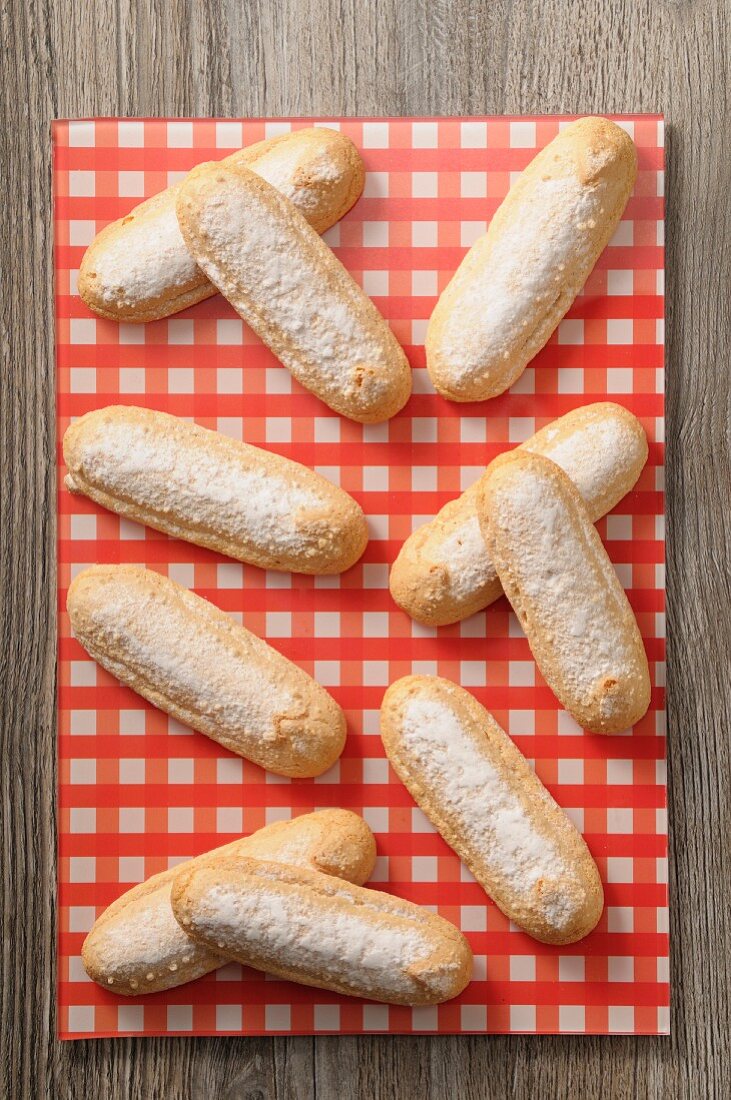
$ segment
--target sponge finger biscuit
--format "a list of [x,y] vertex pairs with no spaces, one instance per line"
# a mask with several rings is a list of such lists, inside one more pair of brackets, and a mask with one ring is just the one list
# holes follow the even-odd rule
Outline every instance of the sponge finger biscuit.
[[67,429],[63,442],[67,487],[128,518],[262,568],[314,574],[338,573],[349,568],[362,554],[367,542],[367,526],[362,510],[350,496],[317,473],[293,461],[160,412],[129,406],[113,406],[87,413]]
[[454,401],[475,401],[497,396],[514,383],[530,361],[546,343],[582,287],[622,216],[636,178],[637,160],[633,141],[610,119],[586,117],[567,126],[523,171],[492,219],[487,233],[472,246],[441,296],[429,322],[426,341],[427,367],[437,392]]
[[316,776],[328,769],[342,752],[346,735],[345,716],[333,698],[304,671],[203,598],[151,570],[125,565],[92,566],[79,574],[68,589],[67,606],[75,637],[99,664],[160,709],[240,755],[272,771],[292,777]]
[[[101,316],[124,322],[145,322],[166,317],[217,293],[183,243],[174,206],[181,184],[175,184],[132,209],[127,215],[102,229],[83,256],[79,273],[79,294],[89,308]],[[324,232],[348,211],[362,191],[364,179],[363,163],[354,145],[346,136],[327,128],[308,128],[254,144],[224,159],[223,164],[248,167],[283,193],[317,232]]]
[[301,384],[343,415],[363,423],[387,420],[402,408],[412,389],[407,358],[384,319],[323,241],[287,199],[251,171],[213,164],[198,166],[183,183],[177,199],[178,220],[185,242],[201,269]]
[[644,715],[650,703],[650,685],[647,659],[638,626],[626,596],[579,492],[558,465],[541,455],[515,451],[495,462],[481,485],[477,506],[483,535],[503,587],[519,619],[541,673],[561,703],[583,728],[602,734],[625,730]]
[[85,968],[91,978],[114,993],[133,996],[174,988],[216,969],[229,960],[188,938],[174,918],[169,900],[174,878],[184,871],[236,855],[245,855],[304,867],[360,884],[366,881],[372,872],[376,853],[373,835],[363,819],[348,810],[326,809],[287,821],[274,822],[249,836],[230,843],[154,876],[124,893],[99,916],[83,944],[82,957]]
[[543,786],[520,752],[491,716],[468,692],[447,680],[435,677],[407,676],[388,687],[381,709],[381,735],[391,764],[418,804],[503,912],[537,940],[549,943],[570,943],[585,937],[595,927],[603,908],[603,891],[598,871],[582,837]]
[[171,898],[173,913],[188,936],[212,950],[220,950],[240,962],[285,979],[346,994],[394,1004],[436,1004],[458,995],[469,981],[472,957],[467,941],[455,927],[426,909],[383,893],[335,880],[317,872],[241,857],[219,860],[216,865],[186,870],[175,878]]

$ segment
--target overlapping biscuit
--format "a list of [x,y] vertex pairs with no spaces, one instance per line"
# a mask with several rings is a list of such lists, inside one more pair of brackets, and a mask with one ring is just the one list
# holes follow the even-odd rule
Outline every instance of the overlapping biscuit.
[[79,574],[68,589],[67,606],[75,638],[100,665],[160,709],[240,755],[272,771],[292,777],[316,776],[327,770],[342,752],[346,735],[345,715],[333,698],[304,671],[210,603],[160,574],[133,565],[92,566]]
[[[395,602],[417,621],[437,627],[460,621],[489,605],[502,595],[502,587],[480,531],[476,502],[482,484],[479,480],[459,497],[445,505],[434,519],[415,530],[403,545],[390,571],[390,589]],[[594,521],[612,509],[635,484],[647,460],[648,447],[644,430],[638,419],[624,407],[607,401],[577,408],[543,428],[517,449],[545,455],[558,464],[576,485]]]
[[[175,184],[132,209],[127,215],[103,228],[86,251],[80,265],[78,289],[86,305],[100,316],[124,322],[145,322],[167,317],[218,292],[193,260],[181,236],[174,205],[181,185]],[[306,128],[251,145],[222,160],[223,165],[245,166],[269,182],[290,201],[317,232],[324,232],[349,210],[363,190],[364,170],[358,150],[344,134],[325,128]]]
[[651,698],[647,658],[637,623],[625,593],[578,490],[559,466],[544,456],[523,451],[503,456],[492,465],[476,499],[482,533],[504,590],[519,619],[541,673],[560,702],[582,727],[596,733],[614,733],[628,728],[646,713]]
[[171,897],[173,913],[187,935],[212,951],[221,951],[240,962],[278,977],[348,995],[394,1004],[417,1005],[436,1004],[457,996],[469,982],[473,955],[466,940],[454,926],[424,908],[384,893],[357,886],[312,871],[237,856],[221,859],[216,865],[191,868],[175,877]]
[[242,838],[153,876],[116,899],[97,919],[82,946],[82,958],[86,971],[93,980],[117,994],[135,996],[174,988],[215,970],[229,960],[189,938],[174,918],[170,902],[173,881],[177,875],[194,867],[212,865],[232,855],[245,855],[304,867],[356,883],[363,884],[372,874],[376,853],[373,835],[363,819],[348,810],[325,809],[287,821],[278,821]]
[[263,568],[311,574],[339,573],[349,568],[362,554],[367,542],[367,525],[362,510],[350,496],[317,473],[289,459],[243,443],[164,413],[131,406],[112,406],[87,413],[68,428],[63,441],[67,487],[124,516],[164,532]]

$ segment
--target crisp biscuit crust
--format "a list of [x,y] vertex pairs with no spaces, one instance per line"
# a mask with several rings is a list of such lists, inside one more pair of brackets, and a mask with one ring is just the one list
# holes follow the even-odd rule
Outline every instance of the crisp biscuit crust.
[[[465,619],[495,601],[504,593],[480,531],[476,502],[482,486],[479,480],[458,498],[447,503],[432,521],[420,527],[405,541],[390,571],[390,589],[395,602],[415,620],[436,627]],[[577,408],[547,425],[516,449],[545,455],[560,466],[578,488],[594,521],[608,512],[633,488],[646,462],[648,451],[646,435],[640,421],[629,410],[608,401]],[[489,476],[489,466],[482,478]]]
[[477,507],[483,536],[505,592],[518,617],[542,675],[563,706],[584,729],[599,733],[615,733],[629,728],[646,713],[650,700],[649,670],[643,642],[629,602],[579,492],[560,467],[544,456],[522,451],[503,456],[493,463],[477,497]]
[[390,762],[417,803],[505,915],[542,943],[566,944],[582,939],[594,928],[603,911],[603,891],[598,871],[584,840],[541,783],[516,746],[471,694],[449,681],[438,677],[407,676],[388,687],[381,709],[381,736]]
[[287,821],[276,822],[247,837],[237,840],[154,876],[123,894],[99,916],[83,944],[82,957],[86,971],[93,980],[114,993],[133,996],[174,988],[212,971],[228,961],[187,937],[173,916],[169,898],[173,880],[182,871],[205,865],[216,866],[218,860],[234,855],[245,855],[304,867],[360,884],[370,878],[376,858],[375,839],[363,819],[348,810],[326,809]]
[[335,700],[309,675],[210,603],[169,579],[145,568],[121,565],[92,566],[79,574],[68,589],[67,606],[75,638],[100,665],[156,706],[236,753],[274,772],[293,777],[312,777],[326,771],[342,753],[346,734],[345,716]]
[[362,554],[367,543],[367,524],[361,508],[349,495],[317,473],[289,459],[240,442],[161,412],[130,406],[113,406],[88,413],[69,427],[63,441],[67,488],[137,522],[262,568],[311,574],[333,574],[349,569]]
[[[101,229],[83,256],[79,274],[79,294],[89,308],[102,317],[130,323],[146,322],[170,316],[211,296],[217,292],[189,254],[178,227],[174,204],[181,185],[177,183],[135,207],[124,217]],[[319,234],[326,231],[350,209],[363,190],[364,170],[360,155],[351,140],[337,131],[319,127],[303,129],[254,144],[223,159],[222,164],[248,167],[282,191]]]
[[237,856],[219,860],[216,865],[186,870],[176,876],[171,895],[172,911],[186,934],[209,949],[224,952],[242,963],[294,982],[387,1003],[413,1005],[440,1003],[458,995],[469,981],[473,956],[464,936],[449,922],[412,903],[306,870]]
[[574,301],[621,218],[636,179],[637,159],[633,142],[619,126],[605,118],[587,117],[570,124],[530,162],[495,214],[487,232],[470,249],[438,301],[428,326],[426,341],[427,368],[436,390],[445,397],[461,403],[494,397],[508,389],[547,341]]
[[324,242],[286,198],[250,170],[212,164],[199,166],[185,179],[177,198],[177,217],[186,245],[203,271],[292,374],[303,385],[337,412],[362,423],[383,421],[395,415],[407,401],[411,391],[410,365],[384,318]]

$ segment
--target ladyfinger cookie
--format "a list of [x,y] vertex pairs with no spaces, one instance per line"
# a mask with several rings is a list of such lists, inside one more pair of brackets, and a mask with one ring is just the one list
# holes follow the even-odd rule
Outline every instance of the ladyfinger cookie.
[[367,542],[367,524],[360,506],[344,491],[301,464],[160,412],[129,406],[113,406],[87,413],[67,429],[63,442],[67,489],[83,494],[110,510],[174,536],[262,568],[312,574],[333,574],[348,569],[362,554]]
[[650,684],[647,659],[638,626],[624,591],[579,492],[561,468],[545,456],[522,451],[503,456],[492,465],[477,497],[477,508],[483,536],[505,592],[521,624],[542,675],[563,706],[583,728],[600,734],[625,730],[644,715],[650,703]]
[[[80,296],[91,310],[103,317],[126,322],[146,322],[166,317],[217,293],[186,249],[178,224],[174,205],[181,185],[177,183],[132,209],[126,216],[108,225],[97,235],[82,258],[78,283]],[[331,129],[308,128],[254,144],[223,159],[222,164],[247,166],[287,197],[317,232],[324,232],[350,209],[363,190],[364,170],[359,153],[349,138]]]
[[345,994],[393,1004],[417,1005],[436,1004],[458,995],[469,982],[472,959],[470,948],[461,933],[444,919],[412,903],[308,870],[237,856],[179,873],[174,880],[171,898],[173,912],[185,933],[211,951],[219,951],[238,961],[284,979]]
[[495,214],[487,233],[473,245],[440,297],[429,323],[426,340],[427,367],[436,390],[450,400],[466,402],[494,397],[509,388],[544,345],[574,301],[619,222],[635,182],[637,157],[633,142],[619,126],[605,118],[586,117],[567,126],[525,169]]
[[82,945],[82,958],[86,971],[93,980],[115,993],[132,996],[174,988],[217,969],[228,960],[189,938],[173,916],[170,899],[173,880],[180,872],[205,865],[213,865],[229,856],[243,855],[300,866],[358,884],[366,882],[373,871],[376,854],[374,837],[364,820],[350,810],[326,809],[287,821],[274,822],[251,835],[232,842],[154,876],[124,893],[99,916]]
[[[417,621],[437,627],[460,621],[489,605],[502,595],[502,587],[479,528],[476,501],[481,488],[480,480],[460,496],[443,507],[434,519],[413,532],[403,545],[390,572],[390,589],[395,602]],[[648,448],[644,428],[633,414],[617,404],[601,402],[576,409],[549,424],[516,449],[544,455],[556,462],[576,485],[594,522],[611,510],[635,484],[647,460]],[[483,477],[489,476],[489,466]]]
[[438,677],[408,676],[389,686],[381,708],[381,735],[390,762],[416,802],[504,914],[541,943],[567,944],[583,938],[594,928],[603,911],[603,890],[597,868],[581,835],[542,784],[516,746],[471,694],[449,681]]
[[287,199],[252,171],[215,164],[201,165],[184,180],[177,198],[178,220],[186,245],[205,274],[301,384],[343,415],[364,423],[386,420],[399,411],[410,396],[411,382],[409,363],[385,320],[320,237]]
[[327,770],[341,754],[347,733],[344,714],[333,698],[304,671],[203,598],[151,570],[127,565],[99,565],[83,570],[68,589],[67,606],[75,638],[100,665],[160,709],[240,755],[276,773],[293,777],[313,777]]

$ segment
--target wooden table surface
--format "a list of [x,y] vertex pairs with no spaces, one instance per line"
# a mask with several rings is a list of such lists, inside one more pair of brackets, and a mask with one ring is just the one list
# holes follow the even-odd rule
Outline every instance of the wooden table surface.
[[[729,1095],[731,989],[731,600],[731,467],[729,456],[731,309],[731,162],[726,143],[729,100],[728,0],[692,3],[681,0],[278,0],[93,0],[8,0],[0,6],[5,74],[2,104],[2,360],[0,518],[0,833],[4,843],[0,1001],[0,1096],[191,1100],[261,1098],[496,1098],[695,1097],[711,1100]],[[119,1039],[60,1043],[54,1038],[55,840],[54,392],[49,121],[55,117],[167,115],[475,114],[664,111],[667,119],[668,201],[667,293],[669,713],[673,1009],[671,1038],[571,1037],[452,1037]]]

